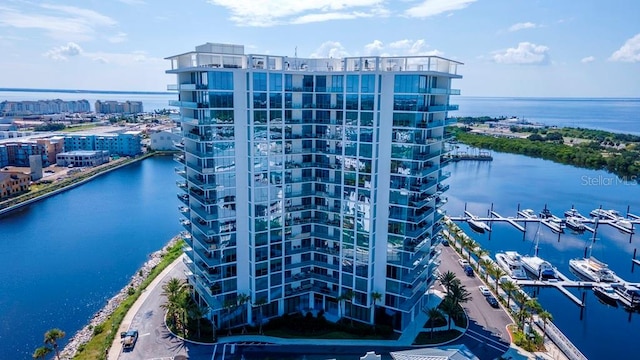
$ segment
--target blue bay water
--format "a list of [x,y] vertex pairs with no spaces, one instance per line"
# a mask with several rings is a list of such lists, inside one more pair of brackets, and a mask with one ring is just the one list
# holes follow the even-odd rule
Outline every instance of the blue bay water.
[[537,122],[552,126],[579,127],[640,135],[640,98],[511,98],[459,97],[451,97],[451,102],[460,105],[460,110],[452,113],[451,116],[487,116],[498,117],[502,116],[523,118],[531,122]]
[[[493,153],[494,162],[457,162],[446,168],[453,173],[449,181],[447,212],[450,216],[461,216],[465,209],[478,216],[486,216],[491,208],[504,217],[516,216],[517,209],[531,208],[538,213],[546,206],[556,215],[562,217],[564,212],[573,206],[588,218],[590,211],[601,206],[606,209],[615,209],[624,214],[629,206],[631,213],[640,214],[640,186],[634,181],[625,182],[604,171],[593,171],[512,154]],[[582,315],[580,308],[555,288],[542,288],[537,295],[543,307],[553,315],[554,322],[589,359],[624,358],[632,350],[640,328],[640,313],[628,313],[622,308],[614,308],[600,303],[590,290],[576,290],[572,292],[579,298],[585,296],[587,304]],[[546,227],[529,224],[525,235],[506,223],[495,222],[491,234],[478,234],[472,231],[465,222],[459,225],[494,256],[497,252],[512,250],[525,254],[534,254],[536,239],[539,243],[539,256],[550,262],[566,275],[576,279],[570,272],[568,263],[570,259],[582,257],[593,236],[587,232],[581,235],[569,232],[559,236]],[[600,225],[591,254],[609,265],[620,276],[627,281],[640,282],[640,266],[631,273],[631,259],[636,248],[640,247],[640,235],[624,234],[610,226]]]
[[88,183],[28,206],[16,212],[0,217],[0,314],[0,359],[30,359],[34,350],[41,345],[44,332],[56,326],[67,333],[61,347],[114,295],[127,284],[131,277],[147,259],[149,254],[159,249],[181,230],[178,220],[174,165],[172,158],[164,156],[150,158],[103,175]]
[[[125,285],[150,252],[155,251],[180,230],[176,210],[174,163],[170,158],[153,158],[106,175],[70,191],[30,206],[18,213],[0,218],[0,312],[0,358],[27,358],[42,341],[42,333],[53,326],[63,328],[70,338],[113,295]],[[483,214],[492,206],[504,216],[514,216],[518,205],[540,211],[545,204],[558,216],[573,205],[586,215],[594,207],[615,208],[623,213],[629,205],[632,212],[640,213],[640,188],[631,181],[623,183],[607,172],[581,169],[516,155],[494,153],[494,161],[490,163],[459,162],[446,169],[451,171],[448,214],[460,216],[465,206],[474,213]],[[522,99],[453,97],[452,102],[462,105],[452,116],[517,116],[551,125],[579,126],[636,134],[640,102],[632,99]],[[581,317],[580,309],[555,289],[542,289],[539,294],[542,305],[554,315],[554,321],[589,358],[598,359],[624,356],[635,349],[633,342],[640,328],[639,315],[601,305],[590,291],[586,292],[587,306]],[[624,279],[640,282],[640,268],[631,274],[631,257],[640,240],[636,234],[632,239],[614,229],[602,226],[592,254],[608,263]],[[565,234],[557,242],[557,236],[546,229],[540,228],[540,254],[568,275],[568,259],[582,256],[590,240],[589,234],[581,235]],[[496,224],[491,235],[475,235],[476,239],[493,254],[502,250],[533,251],[534,228],[525,235],[505,224]],[[86,98],[93,104],[86,94],[67,94],[35,93],[29,100],[60,98],[68,100]],[[174,95],[149,95],[150,107],[163,108]],[[98,94],[95,99],[136,100],[135,96]]]

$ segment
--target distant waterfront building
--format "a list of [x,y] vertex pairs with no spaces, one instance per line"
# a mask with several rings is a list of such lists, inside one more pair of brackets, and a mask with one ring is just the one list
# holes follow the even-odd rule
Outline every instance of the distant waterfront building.
[[52,164],[56,163],[56,155],[64,151],[64,136],[51,136],[53,137],[39,139],[35,139],[36,143],[42,145],[44,148],[47,159],[46,164]]
[[44,166],[48,166],[49,164],[46,150],[44,146],[33,141],[24,141],[20,142],[6,142],[0,143],[0,167],[7,166],[30,167],[30,156],[37,155],[41,157]]
[[[443,170],[444,141],[450,137],[444,126],[453,122],[447,112],[459,109],[448,100],[460,91],[450,87],[461,63],[435,56],[365,57],[310,59],[244,54],[244,46],[207,43],[190,52],[169,57],[176,83],[168,88],[177,91],[180,99],[169,103],[179,108],[184,138],[183,153],[178,156],[181,193],[183,224],[188,234],[188,282],[195,287],[197,300],[210,309],[209,315],[219,327],[259,321],[257,311],[247,304],[265,303],[261,308],[264,318],[312,309],[325,311],[326,318],[334,320],[342,316],[369,323],[386,324],[401,332],[422,310],[425,291],[434,284],[439,252],[437,248],[447,186],[442,183],[450,174]],[[222,310],[230,304],[241,304],[234,312]],[[248,294],[250,302],[238,301]]]
[[174,144],[182,142],[182,133],[180,132],[158,131],[160,132],[154,132],[150,134],[150,149],[158,151],[176,151],[176,145]]
[[32,182],[41,179],[43,176],[43,170],[42,157],[38,155],[31,155],[29,158],[29,166],[31,171],[30,173]]
[[78,151],[63,152],[57,155],[56,165],[65,167],[70,165],[74,167],[91,167],[101,165],[110,161],[109,152],[105,150],[85,151],[80,150]]
[[64,101],[60,99],[55,99],[53,100],[23,101],[6,101],[0,102],[0,115],[10,116],[31,115],[47,114],[68,113],[77,113],[90,112],[90,103],[86,100]]
[[142,153],[142,138],[141,131],[126,131],[128,132],[113,134],[114,133],[100,134],[69,134],[64,136],[64,150],[67,151],[85,150],[89,151],[96,150],[107,150],[111,155],[130,156],[135,156]]
[[103,101],[97,100],[95,103],[95,112],[99,114],[135,114],[143,112],[143,103],[139,101],[127,101],[123,102],[113,101]]
[[6,171],[0,170],[0,200],[3,200],[12,196],[20,194],[29,191],[30,187],[31,178],[30,174],[26,174],[21,172],[13,171]]

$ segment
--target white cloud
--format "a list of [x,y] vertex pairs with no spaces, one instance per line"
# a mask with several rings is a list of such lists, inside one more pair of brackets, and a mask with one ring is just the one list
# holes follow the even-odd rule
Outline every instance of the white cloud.
[[21,29],[39,29],[45,31],[49,37],[60,40],[70,41],[80,41],[92,39],[98,28],[115,26],[117,22],[111,18],[94,11],[71,6],[65,6],[44,4],[36,11],[31,12],[20,9],[0,6],[0,26],[6,26]]
[[451,11],[464,9],[477,0],[425,0],[420,4],[408,9],[404,13],[406,16],[411,17],[423,18]]
[[494,52],[492,58],[496,63],[507,64],[541,65],[549,63],[549,47],[542,45],[538,45],[527,42],[520,42],[516,48],[510,48],[506,50],[498,52]]
[[288,23],[298,23],[296,24],[342,19],[351,19],[360,17],[383,16],[389,13],[383,6],[384,0],[317,0],[311,1],[289,0],[207,0],[210,4],[227,8],[231,13],[230,19],[239,25],[265,27]]
[[520,23],[517,23],[513,25],[508,30],[512,32],[526,29],[536,28],[540,26],[536,24],[531,22],[524,22]]
[[633,62],[640,62],[640,33],[625,41],[624,45],[614,52],[609,58],[610,61]]
[[66,45],[56,47],[46,52],[44,55],[45,56],[54,60],[66,60],[70,57],[81,55],[83,51],[81,47],[77,43],[70,42]]
[[107,36],[107,40],[112,43],[118,43],[125,42],[127,39],[127,34],[123,32],[120,32],[116,34],[111,36]]
[[339,58],[351,56],[349,54],[340,42],[330,41],[326,41],[317,49],[309,56],[312,58]]
[[589,63],[595,61],[595,57],[593,56],[588,56],[583,58],[579,61],[582,63]]
[[364,51],[365,55],[371,55],[378,56],[382,54],[384,48],[384,44],[379,40],[374,40],[374,41],[370,43],[365,45],[365,49]]

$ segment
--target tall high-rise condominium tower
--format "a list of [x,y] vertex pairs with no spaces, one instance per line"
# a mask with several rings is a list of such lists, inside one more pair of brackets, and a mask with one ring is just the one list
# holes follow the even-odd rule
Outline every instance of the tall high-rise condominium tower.
[[449,112],[458,108],[448,100],[460,91],[450,88],[461,63],[435,56],[312,58],[244,54],[244,46],[206,43],[189,52],[167,58],[171,63],[170,74],[176,74],[176,83],[168,87],[178,92],[178,99],[170,104],[179,107],[184,138],[177,173],[184,178],[179,181],[182,221],[189,235],[187,248],[188,282],[194,286],[197,300],[210,309],[209,317],[222,327],[251,323],[287,313],[323,311],[329,321],[345,317],[368,323],[387,324],[402,331],[423,308],[426,290],[435,282],[439,251],[437,247],[447,186],[441,182],[450,175],[442,169]]

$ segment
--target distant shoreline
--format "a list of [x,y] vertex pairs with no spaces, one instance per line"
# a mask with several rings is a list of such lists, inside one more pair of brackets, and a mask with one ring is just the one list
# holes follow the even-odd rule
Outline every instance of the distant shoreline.
[[138,91],[127,91],[105,90],[86,90],[78,89],[80,90],[70,89],[50,89],[28,88],[0,88],[0,92],[32,92],[55,93],[75,93],[82,94],[86,93],[103,94],[134,94],[157,95],[170,95],[175,94],[172,92]]

